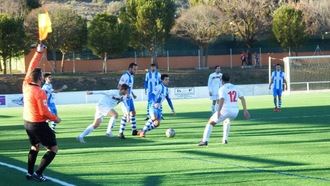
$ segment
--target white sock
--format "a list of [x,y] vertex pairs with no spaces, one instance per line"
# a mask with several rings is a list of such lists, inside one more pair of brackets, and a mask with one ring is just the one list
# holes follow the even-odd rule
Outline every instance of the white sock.
[[209,140],[213,127],[211,124],[207,124],[205,128],[202,141],[205,142],[207,142]]
[[93,124],[92,124],[88,126],[80,135],[81,139],[82,138],[86,136],[91,133],[94,129]]
[[114,127],[116,122],[116,118],[115,117],[111,117],[109,121],[106,133],[111,133],[112,132],[112,128]]
[[227,141],[229,136],[230,130],[230,119],[229,121],[228,119],[224,121],[223,124],[223,143],[226,139]]

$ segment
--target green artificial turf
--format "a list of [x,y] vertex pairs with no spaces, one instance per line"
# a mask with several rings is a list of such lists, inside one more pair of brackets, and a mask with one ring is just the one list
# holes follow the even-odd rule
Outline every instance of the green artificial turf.
[[[80,105],[58,106],[59,114],[63,120],[57,129],[59,152],[52,164],[45,170],[45,175],[78,185],[148,185],[152,186],[163,185],[279,185],[330,185],[330,93],[311,93],[287,95],[283,97],[283,108],[281,113],[272,112],[273,105],[271,96],[248,97],[247,102],[252,118],[248,121],[243,120],[241,111],[237,120],[232,122],[229,144],[221,145],[222,128],[219,124],[213,131],[208,147],[198,147],[197,144],[201,137],[206,123],[210,115],[210,101],[206,99],[182,100],[174,100],[177,116],[169,115],[169,109],[165,106],[165,118],[160,127],[148,133],[145,138],[134,137],[130,135],[130,125],[127,125],[126,134],[127,139],[121,140],[116,137],[110,138],[104,136],[108,119],[104,121],[101,127],[85,138],[88,144],[80,144],[75,139],[93,120],[96,105]],[[0,109],[0,161],[8,163],[25,168],[29,145],[22,122],[22,108]],[[35,185],[35,182],[25,180],[24,173],[15,170],[0,166],[0,185]],[[145,123],[145,103],[137,103],[137,118],[138,128],[142,128]],[[166,128],[174,128],[177,135],[173,138],[165,138],[165,132]],[[120,121],[116,122],[115,135],[117,135]],[[45,150],[39,152],[38,164]],[[46,183],[57,185],[50,182]]]

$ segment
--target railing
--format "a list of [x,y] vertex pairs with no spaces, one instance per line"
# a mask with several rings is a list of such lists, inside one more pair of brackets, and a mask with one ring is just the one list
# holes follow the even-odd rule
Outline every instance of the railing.
[[330,81],[312,81],[310,82],[292,82],[290,83],[291,89],[291,91],[313,91],[326,90],[330,90]]

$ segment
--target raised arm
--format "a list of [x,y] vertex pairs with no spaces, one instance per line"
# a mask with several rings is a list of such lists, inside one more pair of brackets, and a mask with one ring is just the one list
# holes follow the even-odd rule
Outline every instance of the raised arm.
[[33,70],[38,66],[43,56],[43,53],[46,47],[42,44],[38,44],[36,51],[30,63],[26,74],[24,80],[25,83],[29,83],[31,82],[31,78],[30,75]]

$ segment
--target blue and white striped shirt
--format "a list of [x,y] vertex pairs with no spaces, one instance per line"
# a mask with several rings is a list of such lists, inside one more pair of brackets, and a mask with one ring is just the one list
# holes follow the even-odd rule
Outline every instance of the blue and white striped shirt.
[[285,73],[282,71],[273,71],[272,73],[273,89],[281,90],[283,89],[283,85],[285,77]]
[[153,72],[150,71],[146,73],[145,78],[144,87],[147,91],[148,89],[148,93],[152,93],[153,89],[161,82],[161,74],[157,71],[155,71]]
[[124,73],[121,77],[119,81],[119,85],[126,84],[129,86],[129,91],[128,95],[131,95],[133,89],[134,81],[134,75],[130,74],[131,73],[127,71],[127,72]]

